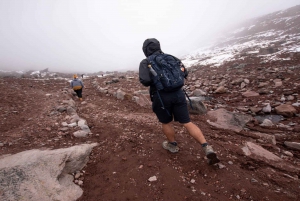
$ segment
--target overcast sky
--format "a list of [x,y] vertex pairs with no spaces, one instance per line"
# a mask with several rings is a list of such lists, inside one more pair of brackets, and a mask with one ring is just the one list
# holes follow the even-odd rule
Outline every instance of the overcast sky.
[[145,57],[142,51],[142,45],[145,39],[153,37],[159,39],[163,51],[179,57],[195,50],[214,38],[214,35],[224,28],[241,21],[291,7],[300,4],[300,0],[0,0],[0,70],[41,70],[48,67],[50,71],[68,72],[73,73],[107,71],[127,69],[138,69],[140,61]]

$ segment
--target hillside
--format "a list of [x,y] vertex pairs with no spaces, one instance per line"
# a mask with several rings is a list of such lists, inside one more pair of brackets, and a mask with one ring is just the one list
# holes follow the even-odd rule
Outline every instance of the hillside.
[[286,10],[275,12],[265,16],[247,21],[235,29],[223,35],[216,44],[209,47],[200,48],[192,53],[183,57],[182,59],[186,66],[207,66],[216,67],[224,65],[228,66],[234,62],[235,64],[240,63],[266,63],[274,61],[289,60],[296,54],[296,55],[300,54],[300,5]]

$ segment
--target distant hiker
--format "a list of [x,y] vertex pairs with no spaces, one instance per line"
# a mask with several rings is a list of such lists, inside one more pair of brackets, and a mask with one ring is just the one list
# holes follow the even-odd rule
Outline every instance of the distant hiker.
[[186,128],[188,132],[196,141],[200,143],[208,159],[210,165],[220,162],[216,154],[211,146],[207,142],[200,128],[190,121],[190,118],[184,91],[182,89],[184,82],[184,78],[186,78],[188,74],[186,69],[179,59],[171,55],[165,54],[161,51],[160,44],[158,40],[154,38],[150,38],[145,40],[142,48],[144,53],[147,58],[142,60],[139,67],[139,81],[145,86],[150,86],[150,95],[152,103],[152,109],[158,119],[162,124],[162,130],[167,139],[167,140],[162,143],[163,148],[173,153],[179,152],[179,148],[175,139],[175,131],[171,123],[173,120],[179,122]]
[[80,101],[82,101],[82,90],[84,87],[84,86],[81,80],[79,80],[77,75],[75,73],[73,76],[74,79],[71,81],[70,85],[71,87],[76,93],[79,98]]
[[81,74],[82,79],[84,75],[85,74]]

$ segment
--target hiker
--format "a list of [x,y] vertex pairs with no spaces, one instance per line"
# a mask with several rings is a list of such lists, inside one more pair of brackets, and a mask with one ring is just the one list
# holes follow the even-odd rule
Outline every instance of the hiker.
[[[208,144],[200,128],[191,122],[187,106],[187,102],[185,97],[185,93],[182,88],[184,81],[188,74],[187,70],[181,62],[180,60],[175,57],[162,52],[159,41],[155,38],[145,39],[142,49],[147,58],[142,60],[139,67],[139,81],[145,86],[150,86],[150,90],[149,90],[152,103],[152,110],[156,115],[160,123],[162,123],[162,130],[167,139],[167,140],[162,143],[163,148],[173,153],[179,152],[179,148],[175,139],[175,131],[171,123],[173,120],[179,122],[186,128],[188,132],[196,141],[200,143],[208,159],[208,163],[211,165],[219,162],[219,160],[211,145]],[[164,73],[163,71],[155,72],[159,70],[156,66],[162,66],[167,63],[173,67],[176,71],[168,74],[178,74],[178,79],[181,83],[176,87],[166,85],[173,81],[168,78],[164,83],[164,78],[160,75]]]
[[73,76],[74,79],[73,79],[70,84],[71,88],[75,91],[80,101],[82,101],[82,90],[84,87],[84,86],[81,80],[77,78],[79,77],[75,74]]

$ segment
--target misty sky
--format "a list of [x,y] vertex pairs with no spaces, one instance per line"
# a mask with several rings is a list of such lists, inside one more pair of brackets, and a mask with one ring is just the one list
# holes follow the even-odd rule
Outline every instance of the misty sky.
[[145,57],[142,51],[142,45],[145,39],[153,37],[159,39],[163,51],[179,57],[207,44],[207,42],[213,40],[215,35],[223,29],[240,21],[291,7],[300,4],[300,0],[0,0],[0,70],[41,70],[47,68],[52,71],[76,73],[81,72],[90,72],[107,71],[127,69],[138,70],[139,63]]

